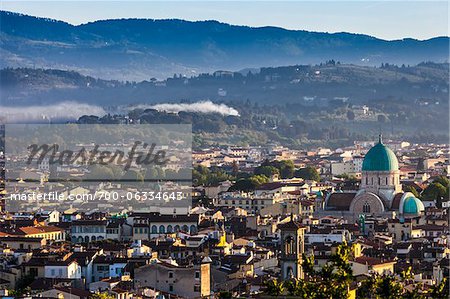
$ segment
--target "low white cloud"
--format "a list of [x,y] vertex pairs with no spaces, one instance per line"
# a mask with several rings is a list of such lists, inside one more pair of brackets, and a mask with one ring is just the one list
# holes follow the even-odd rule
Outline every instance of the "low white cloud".
[[0,106],[0,119],[3,122],[9,123],[31,121],[44,121],[60,119],[61,120],[75,120],[84,115],[91,115],[102,116],[106,114],[105,110],[98,106],[75,102],[62,102],[57,104],[38,106],[18,107]]
[[188,103],[167,103],[152,105],[138,105],[128,108],[131,109],[155,109],[159,111],[163,111],[168,112],[177,113],[181,111],[187,112],[210,113],[216,113],[227,116],[239,116],[239,112],[234,108],[228,106],[224,104],[216,104],[210,101],[200,101],[202,102]]

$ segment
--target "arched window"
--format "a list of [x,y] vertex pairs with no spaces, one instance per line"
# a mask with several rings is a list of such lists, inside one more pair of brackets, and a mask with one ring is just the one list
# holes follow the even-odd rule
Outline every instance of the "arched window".
[[187,225],[183,225],[182,227],[182,231],[184,232],[188,232],[189,230],[188,226]]
[[153,225],[151,229],[151,232],[154,234],[158,233],[157,232],[157,226],[155,225]]
[[287,274],[287,278],[291,279],[292,278],[294,277],[293,268],[291,267],[287,267],[287,272],[286,270]]
[[295,240],[292,236],[288,236],[285,240],[284,245],[284,252],[286,255],[295,254]]
[[370,213],[370,204],[366,202],[365,204],[364,202],[363,209],[363,213]]
[[92,236],[91,239],[92,242],[95,242],[96,241],[96,237],[94,236]]
[[166,233],[165,232],[165,228],[164,225],[160,225],[159,229],[159,233],[162,234]]
[[381,179],[382,178],[378,177],[378,185],[381,185]]
[[180,230],[180,226],[179,225],[175,225],[174,230],[176,231],[174,232],[179,232]]
[[386,177],[385,181],[386,179],[386,185],[388,185],[388,177]]
[[167,229],[167,233],[172,233],[173,232],[173,228],[172,225],[168,225]]
[[197,230],[195,225],[191,225],[190,228],[190,233],[193,234],[197,233]]

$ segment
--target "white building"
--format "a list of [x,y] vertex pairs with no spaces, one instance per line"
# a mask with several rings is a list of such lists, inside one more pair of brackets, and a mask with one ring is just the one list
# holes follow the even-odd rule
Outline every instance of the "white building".
[[45,274],[45,278],[56,278],[77,279],[81,279],[81,268],[75,260],[67,260],[63,261],[48,261],[44,268]]

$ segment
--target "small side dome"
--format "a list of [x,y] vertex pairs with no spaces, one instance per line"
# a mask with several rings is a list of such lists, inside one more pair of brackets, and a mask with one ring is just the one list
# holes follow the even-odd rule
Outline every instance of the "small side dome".
[[418,215],[425,210],[423,203],[418,198],[411,196],[405,199],[403,206],[403,214],[412,215]]

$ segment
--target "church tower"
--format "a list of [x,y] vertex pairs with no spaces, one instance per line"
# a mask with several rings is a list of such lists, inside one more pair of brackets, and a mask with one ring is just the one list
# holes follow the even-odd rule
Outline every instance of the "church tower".
[[304,233],[306,228],[300,223],[291,219],[289,222],[281,224],[277,227],[280,229],[281,237],[281,255],[280,259],[281,275],[281,280],[287,280],[293,278],[299,279],[303,278],[302,263],[302,255],[304,252]]

